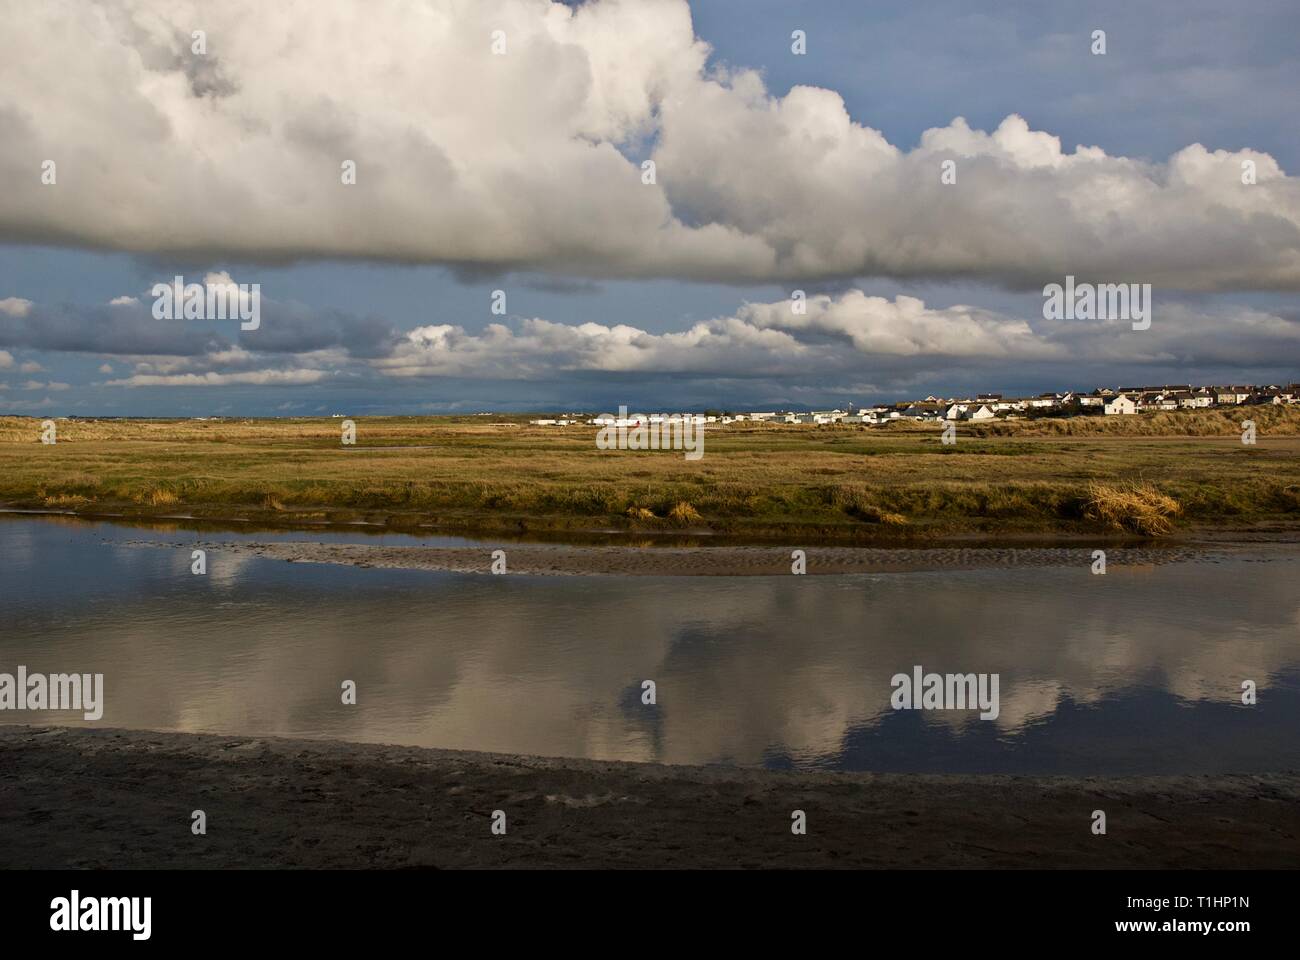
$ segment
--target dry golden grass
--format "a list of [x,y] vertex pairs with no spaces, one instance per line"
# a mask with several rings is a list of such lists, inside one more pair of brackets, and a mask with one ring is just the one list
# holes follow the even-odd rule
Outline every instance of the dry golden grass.
[[58,494],[53,496],[41,494],[40,498],[44,506],[57,509],[74,509],[87,506],[92,502],[89,498],[76,494]]

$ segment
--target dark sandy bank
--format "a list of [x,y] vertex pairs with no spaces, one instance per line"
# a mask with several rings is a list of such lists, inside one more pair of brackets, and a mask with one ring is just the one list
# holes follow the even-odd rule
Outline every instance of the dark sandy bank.
[[[395,868],[530,867],[732,868],[883,867],[1294,867],[1300,859],[1300,774],[1197,777],[1074,778],[811,774],[562,760],[320,741],[4,725],[0,725],[0,844],[6,868],[105,867],[354,867]],[[1107,836],[1092,835],[1090,814],[1100,808],[1108,814]],[[794,836],[789,825],[795,808],[807,812],[808,835]],[[498,808],[507,815],[507,835],[492,836],[491,817]],[[207,836],[191,834],[191,812],[206,811]]]

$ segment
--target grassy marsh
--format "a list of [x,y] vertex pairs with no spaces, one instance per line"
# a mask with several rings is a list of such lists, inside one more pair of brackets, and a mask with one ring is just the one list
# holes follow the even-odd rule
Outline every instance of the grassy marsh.
[[[594,446],[595,427],[529,427],[525,417],[358,417],[356,446],[341,445],[339,419],[229,420],[58,420],[58,444],[41,444],[39,419],[0,417],[0,502],[12,507],[148,517],[183,514],[201,518],[319,522],[374,521],[397,527],[432,527],[451,531],[698,530],[757,536],[795,534],[838,540],[973,535],[1113,533],[1155,536],[1190,527],[1284,525],[1300,522],[1300,408],[1257,407],[1117,417],[959,425],[956,445],[943,446],[936,426],[910,423],[879,427],[734,424],[707,431],[704,459],[692,462],[671,451],[599,451]],[[1239,423],[1248,417],[1257,423],[1258,443],[1242,444]]]

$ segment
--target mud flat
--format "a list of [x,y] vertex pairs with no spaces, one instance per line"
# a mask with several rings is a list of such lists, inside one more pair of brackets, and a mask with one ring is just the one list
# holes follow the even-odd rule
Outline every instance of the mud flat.
[[[483,754],[339,742],[0,724],[0,844],[6,868],[118,867],[499,868],[558,867],[683,868],[961,867],[1293,868],[1300,857],[1300,772],[1241,776],[1085,778],[794,773],[743,768],[683,767]],[[207,814],[207,835],[191,834],[191,813],[198,808]],[[806,811],[808,834],[791,834],[791,811]],[[1091,812],[1106,810],[1108,834],[1092,835]],[[507,835],[491,834],[493,810],[506,811]]]
[[[502,543],[507,573],[540,576],[745,576],[790,575],[794,549],[804,549],[807,575],[969,569],[1000,567],[1091,566],[1095,547],[969,547],[899,548],[760,546],[648,547]],[[316,542],[311,540],[280,542],[235,541],[230,542],[131,540],[127,546],[187,550],[201,548],[211,552],[292,562],[473,573],[491,573],[495,546],[487,542],[481,547],[428,547]],[[1219,562],[1229,559],[1267,560],[1300,556],[1294,543],[1215,544],[1211,546],[1188,544],[1154,547],[1106,546],[1107,565],[1147,565],[1178,562]]]

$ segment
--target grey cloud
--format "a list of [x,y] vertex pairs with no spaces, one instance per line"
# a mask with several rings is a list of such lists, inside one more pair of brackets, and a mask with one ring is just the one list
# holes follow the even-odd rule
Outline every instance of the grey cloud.
[[619,323],[568,323],[536,317],[489,324],[476,332],[454,322],[433,322],[402,330],[382,318],[264,300],[262,326],[243,333],[232,320],[229,338],[195,321],[155,321],[147,303],[133,301],[107,307],[52,309],[15,298],[0,298],[0,364],[16,369],[20,361],[11,351],[45,351],[117,356],[131,366],[106,382],[108,386],[195,387],[306,385],[326,382],[400,386],[439,381],[441,389],[469,383],[517,384],[507,392],[585,398],[608,396],[610,387],[715,404],[720,394],[778,396],[795,402],[818,391],[880,392],[938,380],[949,387],[1002,385],[1028,367],[1071,388],[1146,376],[1145,371],[1178,371],[1171,379],[1185,380],[1194,369],[1274,370],[1291,365],[1281,376],[1295,380],[1294,360],[1300,356],[1300,320],[1293,311],[1200,300],[1178,301],[1156,292],[1151,329],[1135,332],[1128,321],[1054,320],[968,305],[932,306],[905,294],[887,298],[852,290],[808,297],[804,313],[794,311],[791,300],[741,304],[733,313],[658,333]]
[[229,348],[232,342],[228,339],[188,321],[158,321],[152,317],[147,305],[87,306],[60,305],[49,307],[34,303],[24,315],[16,316],[0,311],[0,345],[43,351],[91,353],[110,355],[160,355],[194,357]]
[[316,309],[297,303],[281,303],[263,297],[261,324],[257,330],[240,332],[240,344],[250,350],[271,353],[300,353],[341,347],[357,357],[379,356],[387,352],[398,335],[391,323],[374,316],[359,317],[333,308]]

